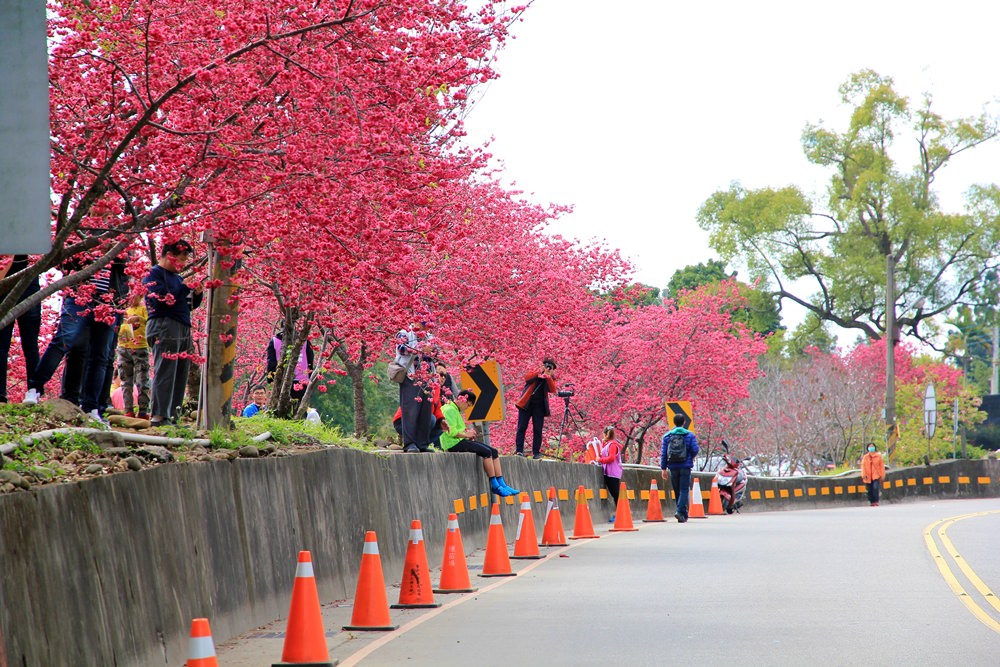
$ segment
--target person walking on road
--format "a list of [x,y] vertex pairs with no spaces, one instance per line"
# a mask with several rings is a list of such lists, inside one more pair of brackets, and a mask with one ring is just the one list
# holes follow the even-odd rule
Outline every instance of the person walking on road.
[[[607,426],[603,432],[600,453],[595,460],[602,465],[604,472],[604,483],[613,501],[615,509],[617,508],[622,474],[623,470],[621,456],[623,449],[622,445],[615,439],[616,432],[614,426]],[[612,512],[609,522],[614,523],[616,515]]]
[[699,451],[696,435],[683,427],[686,417],[682,414],[678,414],[673,417],[674,428],[663,436],[661,447],[661,475],[664,480],[669,479],[676,499],[676,508],[675,517],[680,524],[688,521],[688,506],[693,460]]
[[877,450],[874,442],[869,442],[867,446],[867,453],[863,456],[861,465],[862,471],[862,481],[867,485],[867,493],[870,506],[878,506],[882,481],[885,477],[885,467],[882,455]]

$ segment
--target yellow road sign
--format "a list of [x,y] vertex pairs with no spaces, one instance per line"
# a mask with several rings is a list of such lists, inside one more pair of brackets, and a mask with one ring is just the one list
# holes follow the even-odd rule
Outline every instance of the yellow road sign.
[[503,421],[505,414],[500,368],[495,360],[487,360],[476,366],[462,372],[460,378],[460,383],[463,389],[469,389],[475,393],[477,398],[475,405],[471,408],[465,416],[467,422],[488,422]]
[[675,415],[681,414],[686,418],[684,428],[693,431],[693,413],[690,401],[681,401],[668,399],[665,403],[668,428],[674,428],[673,420]]

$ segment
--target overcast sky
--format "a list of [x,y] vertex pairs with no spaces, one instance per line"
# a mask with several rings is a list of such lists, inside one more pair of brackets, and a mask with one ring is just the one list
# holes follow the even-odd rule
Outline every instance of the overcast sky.
[[[946,117],[976,115],[1000,97],[997,39],[1000,3],[960,0],[948,2],[857,0],[822,2],[775,0],[676,3],[656,1],[534,0],[496,64],[502,78],[479,91],[481,98],[465,121],[472,141],[477,144],[495,137],[490,151],[504,162],[506,176],[535,201],[574,205],[576,211],[552,227],[556,232],[579,239],[604,238],[636,264],[638,281],[664,288],[676,269],[716,257],[695,221],[696,209],[714,192],[737,180],[749,187],[796,185],[821,193],[828,175],[804,159],[799,138],[805,125],[812,121],[842,132],[849,109],[841,107],[837,89],[851,73],[867,67],[895,79],[897,91],[916,101],[925,91],[933,94],[937,111]],[[1000,146],[994,145],[961,157],[937,181],[946,208],[958,209],[968,183],[997,181]]]

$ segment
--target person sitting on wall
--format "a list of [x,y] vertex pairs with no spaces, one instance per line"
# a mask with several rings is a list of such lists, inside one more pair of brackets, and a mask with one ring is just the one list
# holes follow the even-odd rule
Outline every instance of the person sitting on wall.
[[503,497],[515,495],[520,492],[508,486],[504,480],[498,450],[483,443],[472,440],[476,435],[475,428],[466,426],[462,414],[477,401],[475,394],[469,390],[461,390],[452,402],[445,403],[442,407],[445,421],[442,425],[443,432],[440,437],[441,445],[446,452],[471,452],[482,458],[484,470],[489,478],[492,493]]

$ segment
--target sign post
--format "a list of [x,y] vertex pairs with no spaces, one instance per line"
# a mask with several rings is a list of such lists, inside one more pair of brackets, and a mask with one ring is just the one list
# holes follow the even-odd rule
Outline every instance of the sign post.
[[931,441],[935,433],[936,428],[937,406],[937,402],[933,382],[926,387],[924,402],[924,424],[928,442],[927,461],[929,465],[931,451]]
[[489,423],[495,421],[503,421],[505,414],[500,367],[495,360],[488,360],[461,372],[460,382],[462,389],[470,389],[476,396],[476,402],[464,417],[467,422],[481,422],[485,444],[489,445]]

